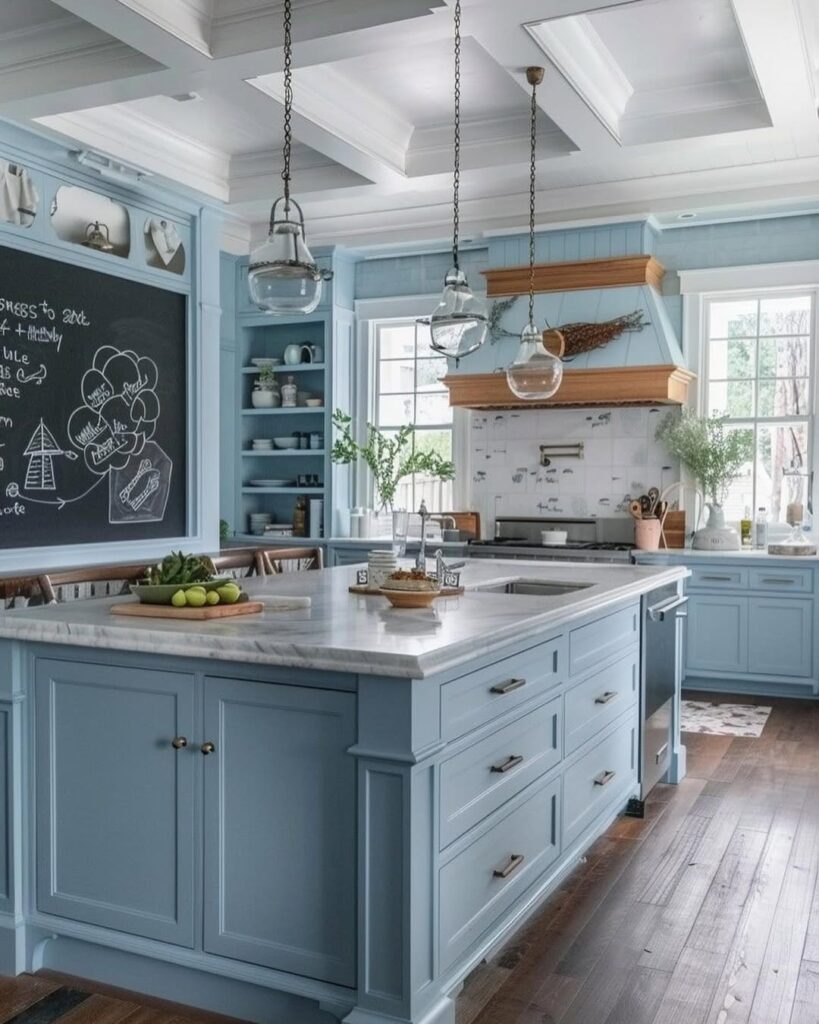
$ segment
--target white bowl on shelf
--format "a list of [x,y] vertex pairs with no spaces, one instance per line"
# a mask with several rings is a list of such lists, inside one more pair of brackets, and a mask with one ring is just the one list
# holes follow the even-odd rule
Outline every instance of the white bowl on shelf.
[[281,450],[294,449],[298,447],[299,442],[298,438],[290,437],[276,437],[271,440],[273,440],[273,444],[276,448]]
[[253,366],[258,368],[267,367],[272,367],[281,365],[281,359],[273,357],[257,357],[250,360],[250,361]]
[[307,398],[304,402],[304,406],[311,408],[319,408],[323,407],[324,401],[322,398]]

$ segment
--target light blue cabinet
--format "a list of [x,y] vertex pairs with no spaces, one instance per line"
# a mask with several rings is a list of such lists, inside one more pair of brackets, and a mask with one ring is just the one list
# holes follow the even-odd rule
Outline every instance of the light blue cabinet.
[[356,847],[355,759],[346,752],[356,739],[354,694],[209,677],[205,681],[205,734],[217,749],[203,761],[205,781],[205,877],[204,950],[238,960],[345,985],[355,984]]
[[749,626],[749,664],[758,674],[808,678],[812,675],[813,621],[813,600],[753,597],[750,601]]
[[11,706],[0,705],[0,912],[9,911],[11,907],[11,842],[12,830],[11,823],[12,805],[10,784],[11,780]]
[[733,673],[745,673],[748,669],[748,625],[749,611],[748,598],[725,595],[714,596],[698,594],[689,601],[686,668],[692,671],[711,671]]
[[40,911],[132,934],[187,946],[194,945],[194,782],[196,759],[191,746],[175,748],[173,742],[192,741],[194,721],[194,679],[183,673],[138,670],[83,662],[39,659],[36,666],[37,816],[37,906]]

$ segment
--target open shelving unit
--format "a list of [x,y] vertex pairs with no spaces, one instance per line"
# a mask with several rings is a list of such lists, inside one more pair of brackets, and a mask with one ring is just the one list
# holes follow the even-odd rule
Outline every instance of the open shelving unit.
[[[321,265],[331,266],[336,275],[331,285],[326,285],[321,304],[312,315],[292,317],[275,317],[251,306],[247,293],[245,259],[236,262],[235,407],[234,521],[232,525],[236,539],[259,544],[260,538],[249,533],[249,515],[254,512],[270,512],[273,523],[291,523],[297,497],[324,498],[323,537],[332,534],[333,489],[347,508],[346,477],[330,461],[332,411],[338,394],[342,406],[350,375],[347,363],[351,357],[353,275],[354,265],[330,253],[318,259]],[[299,405],[294,408],[254,409],[250,398],[260,369],[251,365],[252,358],[280,358],[281,364],[272,368],[280,386],[292,375],[299,390]],[[297,433],[318,433],[324,437],[318,449],[280,449],[253,451],[253,438],[289,437]],[[284,365],[284,350],[291,344],[320,346],[324,353],[323,362]],[[292,486],[263,487],[250,484],[253,479],[293,480]],[[296,486],[299,475],[317,475],[321,486]],[[322,407],[308,407],[301,404],[303,395],[323,399]],[[337,362],[335,348],[341,340],[342,363]]]

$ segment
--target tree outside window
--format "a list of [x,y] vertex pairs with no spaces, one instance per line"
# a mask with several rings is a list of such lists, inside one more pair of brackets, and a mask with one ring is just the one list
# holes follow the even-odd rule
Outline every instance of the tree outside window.
[[[441,382],[447,371],[447,360],[434,352],[429,344],[429,328],[411,321],[377,323],[375,330],[375,368],[376,376],[375,423],[381,430],[390,433],[409,423],[416,425],[415,445],[418,450],[433,451],[446,460],[452,460],[453,444],[452,412],[447,388]],[[453,499],[453,483],[416,473],[402,481],[395,499],[395,507],[416,511],[423,499],[431,512],[451,511]]]
[[709,299],[706,306],[706,414],[729,416],[732,429],[748,431],[753,437],[756,455],[739,478],[732,483],[725,505],[727,519],[740,519],[748,508],[753,512],[764,506],[772,523],[784,522],[789,502],[806,502],[812,458],[811,443],[812,414],[811,378],[813,341],[813,296],[809,293]]

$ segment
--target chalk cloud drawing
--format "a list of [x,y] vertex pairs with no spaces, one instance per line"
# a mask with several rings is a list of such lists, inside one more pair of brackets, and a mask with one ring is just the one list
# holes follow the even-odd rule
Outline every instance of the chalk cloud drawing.
[[160,403],[157,395],[158,371],[155,362],[132,351],[103,346],[95,352],[91,367],[83,376],[81,386],[83,403],[71,413],[67,428],[71,444],[82,452],[86,467],[98,477],[109,475],[109,522],[113,524],[159,521],[163,520],[169,495],[173,463],[160,446],[152,440],[160,413]]

